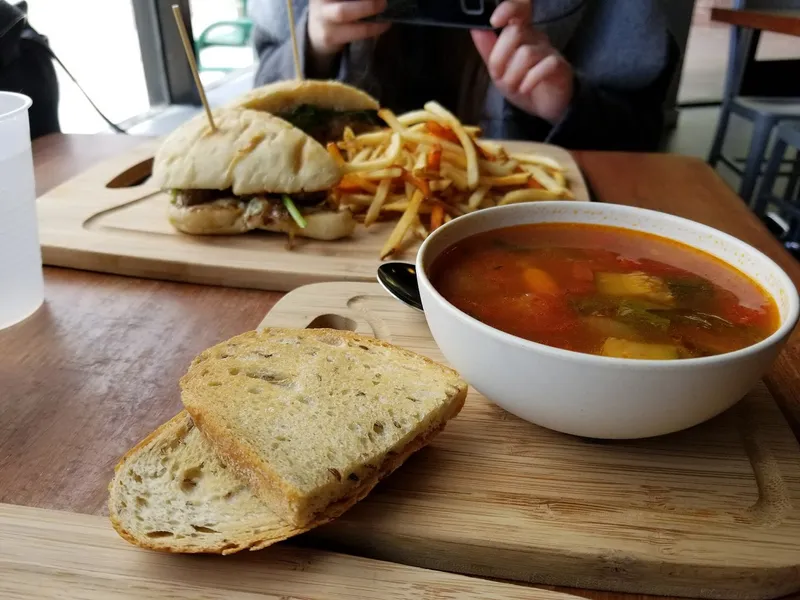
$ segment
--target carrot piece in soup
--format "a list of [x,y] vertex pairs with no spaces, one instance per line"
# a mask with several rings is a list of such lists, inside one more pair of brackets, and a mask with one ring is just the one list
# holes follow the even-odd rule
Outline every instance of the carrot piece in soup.
[[555,280],[544,270],[534,267],[527,267],[523,272],[523,278],[529,290],[537,294],[550,295],[559,295],[561,290]]

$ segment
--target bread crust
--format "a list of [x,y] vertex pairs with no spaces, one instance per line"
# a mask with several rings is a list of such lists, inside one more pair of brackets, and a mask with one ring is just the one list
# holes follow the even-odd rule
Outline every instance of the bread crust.
[[[303,504],[304,496],[286,481],[254,452],[245,446],[229,432],[226,426],[206,411],[207,406],[193,396],[194,378],[201,363],[216,350],[230,343],[243,342],[264,332],[247,332],[210,349],[196,359],[189,371],[181,380],[182,398],[184,405],[197,426],[228,464],[235,465],[236,470],[248,484],[251,490],[276,510],[281,516],[299,528],[322,517],[340,502],[348,507],[365,496],[380,480],[402,464],[410,454],[427,444],[436,432],[442,429],[447,421],[459,413],[466,398],[467,386],[462,382],[444,410],[431,424],[430,431],[420,432],[395,458],[390,454],[386,456],[380,466],[367,477],[360,478],[358,485],[343,490],[345,494],[307,516],[298,518],[291,508]],[[357,343],[366,342],[375,346],[396,350],[392,344],[372,338],[366,338],[352,332],[324,329],[304,330],[303,335],[320,336],[334,335]],[[425,363],[450,372],[456,381],[461,381],[456,372],[425,357],[417,355]],[[279,336],[284,333],[296,335],[298,331],[275,328],[268,331]]]
[[322,145],[299,129],[284,120],[265,112],[240,108],[221,108],[212,112],[217,130],[213,132],[204,113],[200,114],[180,126],[164,139],[155,155],[152,173],[153,181],[163,189],[196,189],[219,190],[231,189],[236,196],[269,192],[291,194],[329,190],[341,179],[342,174],[338,165]]
[[171,203],[168,209],[168,221],[179,231],[193,235],[224,235],[244,233],[253,229],[246,223],[244,206],[237,202],[232,202],[227,205],[222,205],[211,203],[188,207],[178,206]]
[[378,110],[379,105],[378,101],[362,90],[335,80],[287,80],[269,84],[253,89],[235,100],[227,106],[268,112],[274,114],[280,114],[291,111],[301,105],[306,104],[333,110]]

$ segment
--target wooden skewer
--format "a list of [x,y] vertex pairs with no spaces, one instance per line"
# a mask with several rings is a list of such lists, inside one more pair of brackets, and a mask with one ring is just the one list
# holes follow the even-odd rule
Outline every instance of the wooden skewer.
[[292,0],[286,0],[289,23],[295,70],[295,75],[296,79],[301,80],[303,79],[302,69],[300,59],[296,33]]
[[185,51],[194,79],[212,131],[216,132],[217,130],[203,86],[201,82],[194,54],[193,47],[188,35],[179,6],[174,4],[172,8],[176,23],[178,27]]

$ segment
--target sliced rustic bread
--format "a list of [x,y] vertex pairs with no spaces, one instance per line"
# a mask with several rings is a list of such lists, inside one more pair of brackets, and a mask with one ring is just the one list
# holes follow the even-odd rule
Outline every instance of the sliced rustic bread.
[[212,447],[194,426],[187,412],[182,411],[136,446],[118,464],[109,488],[109,513],[112,524],[121,536],[136,545],[155,550],[189,553],[233,553],[247,548],[256,550],[302,532],[284,522],[247,488],[215,454]]
[[[124,539],[143,548],[174,553],[200,553],[231,554],[247,549],[255,551],[304,532],[337,518],[362,497],[355,496],[331,505],[312,523],[303,528],[294,527],[281,520],[216,454],[212,446],[194,425],[187,412],[183,411],[147,437],[124,457],[117,466],[109,488],[109,514],[113,527]],[[398,466],[415,451],[427,444],[436,432],[416,439],[395,456],[392,467]]]
[[330,329],[268,329],[240,335],[209,349],[197,357],[181,381],[182,400],[191,417],[223,461],[247,481],[254,493],[285,521],[300,528],[328,517],[333,507],[348,507],[365,496],[381,478],[395,470],[410,453],[425,445],[463,407],[467,386],[454,371],[417,354],[368,337]]

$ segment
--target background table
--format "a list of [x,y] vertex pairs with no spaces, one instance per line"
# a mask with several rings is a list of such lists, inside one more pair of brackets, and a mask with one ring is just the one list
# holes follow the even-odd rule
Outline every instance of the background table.
[[783,10],[760,10],[713,8],[711,12],[711,20],[741,27],[790,35],[800,36],[800,10],[789,9]]
[[[193,358],[204,349],[228,337],[255,328],[279,297],[279,293],[163,282],[52,268],[45,268],[46,303],[32,318],[0,333],[0,491],[0,502],[105,515],[106,487],[118,458],[150,431],[181,409],[177,382]],[[670,155],[584,152],[575,155],[599,200],[661,210],[714,226],[758,247],[779,262],[796,283],[800,285],[800,267],[711,169],[699,159]],[[109,135],[53,135],[34,142],[37,189],[39,195],[102,159],[128,150],[143,139]],[[800,435],[800,336],[796,333],[767,378],[768,387],[789,417],[796,435]],[[642,600],[644,596],[578,590],[562,590],[597,599]]]

